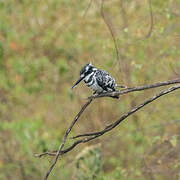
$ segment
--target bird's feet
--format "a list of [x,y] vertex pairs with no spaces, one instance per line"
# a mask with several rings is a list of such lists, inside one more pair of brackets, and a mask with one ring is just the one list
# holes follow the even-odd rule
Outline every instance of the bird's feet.
[[127,86],[121,85],[116,84],[116,87],[121,88],[127,88]]
[[[118,99],[120,97],[117,95],[108,95],[107,97],[115,98]],[[93,97],[95,97],[102,94],[103,93],[105,92],[100,93],[94,92],[93,93]]]

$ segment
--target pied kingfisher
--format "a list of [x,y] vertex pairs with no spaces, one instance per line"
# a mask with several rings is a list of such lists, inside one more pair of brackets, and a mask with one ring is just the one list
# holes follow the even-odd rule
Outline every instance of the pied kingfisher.
[[[80,81],[84,80],[85,84],[94,91],[94,94],[100,94],[106,92],[110,92],[115,91],[115,87],[117,86],[115,83],[114,77],[113,79],[106,71],[102,70],[100,70],[96,68],[90,63],[88,63],[82,68],[80,72],[80,76],[79,78],[72,87],[72,88],[76,87],[79,82],[80,84]],[[120,98],[117,96],[111,96],[114,98]]]

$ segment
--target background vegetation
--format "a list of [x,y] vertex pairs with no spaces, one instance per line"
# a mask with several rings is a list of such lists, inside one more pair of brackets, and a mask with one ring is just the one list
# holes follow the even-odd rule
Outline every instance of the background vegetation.
[[[176,78],[180,76],[180,63],[179,59],[180,53],[180,0],[164,0],[152,1],[153,17],[154,17],[153,30],[150,37],[145,38],[150,29],[149,0],[104,0],[104,11],[110,22],[116,38],[120,56],[118,61],[111,34],[100,13],[101,1],[94,0],[87,12],[89,1],[71,0],[33,0],[29,1],[23,0],[0,0],[0,7],[0,179],[27,180],[42,179],[51,162],[51,157],[46,157],[39,159],[34,157],[34,153],[57,149],[66,129],[86,99],[92,92],[86,88],[83,83],[72,92],[71,87],[79,75],[79,71],[84,64],[91,61],[96,67],[106,69],[120,83],[130,86],[142,85]],[[81,145],[59,161],[49,179],[71,179],[84,180],[88,179],[109,180],[134,180],[161,179],[159,180],[180,179],[180,108],[180,92],[178,91],[164,97],[149,105],[123,122],[118,128],[97,140],[85,145]],[[107,98],[98,99],[94,101],[81,118],[73,130],[72,134],[76,134],[98,130],[117,119],[120,115],[154,94],[158,90],[148,90],[148,91],[124,95],[118,100]]]

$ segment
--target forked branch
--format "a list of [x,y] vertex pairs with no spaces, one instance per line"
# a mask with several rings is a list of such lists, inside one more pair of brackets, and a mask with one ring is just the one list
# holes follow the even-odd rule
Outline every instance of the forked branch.
[[83,143],[85,143],[99,137],[115,128],[117,126],[124,120],[129,116],[139,110],[146,105],[152,102],[162,96],[169,93],[174,91],[180,88],[180,84],[173,86],[166,90],[164,90],[152,97],[146,100],[142,103],[120,117],[118,120],[106,127],[101,131],[91,133],[81,134],[74,137],[72,138],[77,138],[84,137],[78,140],[77,140],[71,145],[65,149],[63,150],[64,145],[66,141],[67,137],[75,124],[79,118],[88,106],[92,101],[93,99],[101,97],[108,97],[114,95],[120,95],[136,91],[140,91],[152,88],[169,85],[172,84],[180,83],[180,79],[175,79],[177,80],[173,80],[162,82],[157,83],[149,85],[141,86],[137,87],[129,88],[119,91],[108,93],[104,93],[100,95],[96,96],[91,96],[73,120],[70,126],[67,130],[59,147],[58,151],[49,151],[44,153],[38,154],[36,154],[37,157],[41,157],[45,155],[54,156],[56,156],[55,157],[44,179],[46,180],[51,172],[57,161],[60,155],[61,155],[70,151],[75,148],[78,144]]
[[[61,144],[60,145],[58,151],[56,151],[55,155],[56,153],[56,155],[53,161],[53,162],[50,167],[47,173],[46,174],[45,178],[44,179],[46,180],[47,179],[49,175],[56,163],[61,153],[63,146],[64,148],[65,142],[66,140],[68,135],[72,129],[74,125],[77,121],[81,115],[87,107],[92,101],[92,99],[89,99],[86,103],[81,109],[79,113],[76,115],[72,122],[70,126],[66,131]],[[46,153],[49,155],[53,155],[53,153]],[[41,154],[40,156],[42,156]]]
[[91,99],[95,98],[108,97],[115,96],[125,94],[136,91],[140,91],[150,89],[159,87],[163,86],[167,86],[168,85],[180,83],[180,78],[177,79],[173,80],[172,80],[161,82],[156,83],[147,85],[140,86],[129,88],[124,89],[119,91],[112,92],[102,93],[99,95],[93,95],[90,97],[88,98]]
[[81,134],[73,137],[74,139],[77,138],[87,136],[98,136],[96,135],[100,136],[116,127],[118,125],[125,119],[132,114],[135,113],[135,112],[143,107],[148,104],[162,96],[171,92],[179,88],[180,88],[180,83],[179,85],[173,86],[170,88],[164,91],[162,91],[154,96],[148,99],[128,112],[122,116],[121,117],[121,118],[106,127],[101,131],[96,132],[92,133]]

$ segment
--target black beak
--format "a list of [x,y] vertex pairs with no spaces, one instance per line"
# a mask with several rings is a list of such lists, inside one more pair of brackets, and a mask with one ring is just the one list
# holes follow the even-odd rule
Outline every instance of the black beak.
[[82,81],[84,77],[80,77],[72,87],[72,89],[77,86],[77,84],[81,82]]

